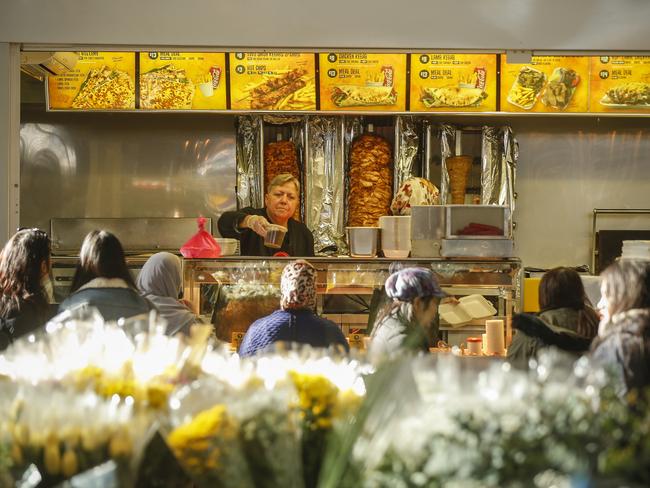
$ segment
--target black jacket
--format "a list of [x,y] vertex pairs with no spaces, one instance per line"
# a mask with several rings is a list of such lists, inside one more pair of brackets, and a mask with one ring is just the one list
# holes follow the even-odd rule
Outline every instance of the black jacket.
[[32,333],[42,328],[56,313],[56,305],[41,306],[29,300],[21,300],[20,303],[19,311],[11,312],[5,317],[0,317],[0,351],[6,349],[9,345],[22,336]]
[[222,237],[240,239],[240,251],[242,256],[272,256],[279,251],[283,251],[293,257],[309,257],[314,256],[314,244],[313,233],[302,223],[290,218],[287,224],[288,230],[280,249],[265,248],[263,238],[250,229],[242,229],[238,226],[247,215],[260,215],[270,221],[265,209],[256,209],[249,206],[236,211],[224,212],[218,220],[218,228]]
[[524,313],[516,314],[513,318],[513,327],[517,331],[508,349],[508,360],[516,367],[526,369],[531,358],[535,357],[540,349],[552,346],[577,356],[589,351],[592,340],[588,338],[577,335],[575,331],[578,319],[578,310],[566,308],[561,308],[542,312],[540,316]]
[[601,335],[594,343],[592,354],[594,361],[614,373],[619,381],[619,392],[622,396],[630,390],[641,389],[650,386],[650,309],[634,309],[623,313],[614,315],[609,323],[603,325]]

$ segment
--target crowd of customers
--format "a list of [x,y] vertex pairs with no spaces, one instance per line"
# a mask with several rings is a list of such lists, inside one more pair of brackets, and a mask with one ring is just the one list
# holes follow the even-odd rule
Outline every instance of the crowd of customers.
[[[518,314],[513,318],[514,338],[508,349],[508,361],[519,367],[527,367],[542,349],[555,347],[575,356],[588,354],[594,362],[612,372],[621,394],[650,386],[650,261],[619,259],[601,274],[601,297],[597,312],[587,298],[580,276],[574,269],[562,267],[549,270],[541,279],[539,291],[540,314]],[[168,334],[189,334],[191,325],[199,321],[188,303],[182,300],[182,263],[176,255],[164,252],[153,255],[143,267],[136,282],[129,271],[121,243],[115,235],[103,230],[94,230],[84,238],[69,295],[58,307],[58,312],[72,311],[80,307],[95,307],[107,322],[156,311],[166,322]],[[56,312],[51,291],[51,245],[47,233],[38,229],[21,229],[8,240],[0,254],[0,351],[18,339],[41,329]],[[439,330],[438,305],[446,297],[432,269],[404,266],[389,276],[385,283],[385,304],[374,320],[368,346],[370,357],[374,359],[399,354],[426,352],[437,342]],[[277,310],[251,324],[239,349],[240,356],[251,356],[275,347],[280,343],[293,343],[349,351],[348,343],[339,326],[316,313],[316,270],[305,260],[290,262],[284,269],[281,278],[281,296]]]

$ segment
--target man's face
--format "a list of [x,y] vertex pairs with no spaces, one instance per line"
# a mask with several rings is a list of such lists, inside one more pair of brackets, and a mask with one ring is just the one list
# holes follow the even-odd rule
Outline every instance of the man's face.
[[298,193],[294,183],[288,182],[281,186],[276,186],[272,188],[270,192],[265,195],[265,204],[268,215],[273,220],[286,221],[294,215],[299,202]]

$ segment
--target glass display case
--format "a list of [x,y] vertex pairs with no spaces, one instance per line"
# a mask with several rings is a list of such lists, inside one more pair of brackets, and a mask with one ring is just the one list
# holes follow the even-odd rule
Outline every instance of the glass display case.
[[[366,330],[369,317],[374,317],[374,308],[386,279],[392,270],[402,267],[419,266],[432,269],[436,274],[444,291],[456,297],[479,294],[492,303],[497,313],[489,319],[504,319],[507,345],[512,337],[512,314],[521,311],[522,295],[522,267],[519,258],[499,259],[467,259],[413,258],[398,260],[378,258],[367,259],[353,258],[315,258],[306,259],[317,269],[318,312],[341,326],[346,335],[353,331],[362,333]],[[230,341],[232,333],[244,332],[251,322],[279,307],[279,287],[282,270],[291,258],[261,258],[232,256],[215,259],[184,259],[184,297],[192,302],[196,313],[213,323],[220,339]],[[451,344],[463,342],[466,337],[484,332],[485,317],[453,326],[441,319],[440,327],[442,338]]]

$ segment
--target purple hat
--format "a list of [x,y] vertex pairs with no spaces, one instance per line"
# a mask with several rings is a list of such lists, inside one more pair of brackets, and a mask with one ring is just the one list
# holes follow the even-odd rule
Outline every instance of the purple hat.
[[414,267],[409,267],[401,270],[390,275],[386,281],[385,288],[387,295],[391,298],[405,302],[411,302],[417,297],[425,297],[429,296],[438,297],[446,297],[447,295],[440,287],[438,281],[433,272],[429,269]]

